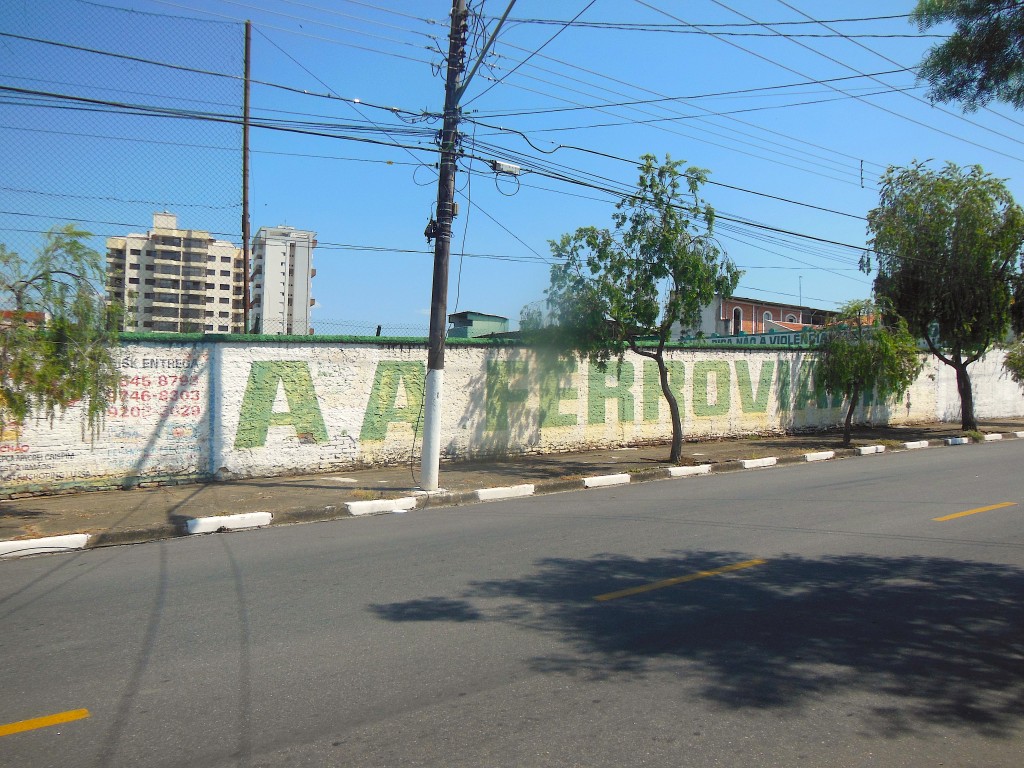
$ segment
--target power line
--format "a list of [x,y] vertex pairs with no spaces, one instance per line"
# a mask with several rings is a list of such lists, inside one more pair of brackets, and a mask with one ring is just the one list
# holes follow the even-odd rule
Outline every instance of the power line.
[[[943,108],[939,107],[937,109],[944,114],[967,123],[973,127],[981,129],[1017,143],[1022,143],[1019,139],[997,131],[964,116]],[[790,36],[773,30],[773,34],[780,35],[801,47],[859,74],[865,74],[856,68],[811,47],[795,40]],[[901,66],[898,62],[878,52],[847,35],[838,32],[838,36],[846,39],[850,42],[896,66]],[[807,14],[783,0],[776,0],[782,5],[827,29],[831,29],[827,22],[820,22],[815,20]],[[904,90],[900,90],[908,97],[931,108],[937,108],[927,101]],[[875,77],[870,77],[873,81],[888,88],[892,87]],[[734,12],[738,13],[722,3],[712,0],[722,7]]]
[[912,90],[924,87],[915,85],[903,89],[888,86],[883,90],[858,95],[846,94],[824,98],[781,104],[743,108],[697,115],[676,115],[639,120],[635,119],[625,121],[533,129],[535,133],[550,132],[560,132],[608,127],[615,127],[627,125],[648,125],[656,123],[669,122],[684,120],[704,120],[709,117],[719,117],[747,113],[791,108],[826,103],[848,99],[884,95]]
[[[263,33],[261,30],[257,29],[261,36],[273,45],[310,76],[314,78],[319,83],[333,93],[335,92],[331,87],[302,64],[289,53],[276,44],[277,43]],[[377,127],[385,135],[395,141],[391,134],[376,123],[370,121],[357,109],[353,103],[346,100],[347,105],[351,108],[365,120],[367,120]],[[409,149],[403,150],[415,160],[415,157]],[[360,101],[356,100],[357,104]]]
[[[742,192],[824,212],[864,220],[862,216],[799,201],[747,188],[707,179],[706,183],[716,186]],[[562,149],[569,149],[596,155],[635,166],[637,161],[620,156],[572,145],[558,145],[552,152]],[[524,133],[513,129],[501,129],[521,136],[529,142]],[[469,119],[468,121],[488,127],[495,127]]]
[[[18,211],[0,210],[0,215],[7,215],[47,219],[88,224],[100,224],[108,226],[114,226],[123,228],[148,229],[148,225],[81,218],[77,217],[57,216],[22,212]],[[234,233],[212,232],[209,233],[221,236],[239,238],[241,233]],[[43,234],[47,234],[44,230]]]
[[[573,70],[578,71],[601,78],[626,87],[649,93],[658,97],[665,97],[668,95],[635,84],[621,79],[599,73],[581,66],[566,61],[541,54],[539,57]],[[791,142],[795,140],[799,143],[805,146],[813,147],[843,157],[847,157],[854,161],[863,162],[863,160],[843,152],[833,149],[805,140],[796,140],[792,136],[760,126],[745,120],[735,117],[730,116],[725,118],[731,122],[751,127],[759,131],[779,137]],[[664,126],[654,126],[660,130],[671,133],[694,138],[692,135],[673,130]],[[623,95],[621,92],[615,91],[610,88],[602,87],[606,92],[615,93],[619,95]],[[511,44],[505,44],[509,47],[518,50],[525,51],[528,50]],[[570,100],[563,97],[551,96],[564,102],[575,103]],[[767,141],[778,146],[786,146],[781,143],[763,139],[757,139],[760,141]],[[709,112],[712,111],[698,105],[692,105],[696,108]],[[755,138],[752,134],[737,131],[740,135],[744,135]],[[532,64],[531,67],[540,69],[543,71],[550,71]],[[884,164],[870,163],[880,168],[884,168]],[[577,82],[583,82],[576,78],[568,78],[573,79]],[[711,142],[705,142],[717,146],[722,146]],[[527,90],[531,90],[520,86],[515,86]],[[755,155],[750,155],[762,159],[766,159]],[[696,139],[700,141],[706,141],[706,140],[698,138]],[[564,74],[558,76],[567,77]],[[720,127],[713,123],[709,124]],[[541,94],[549,96],[551,94]],[[576,106],[586,106],[578,104]],[[851,171],[850,176],[854,175]]]
[[[126,94],[132,96],[146,96],[152,98],[168,98],[165,94],[99,86],[88,83],[78,83],[59,80],[46,80],[39,78],[10,77],[9,80],[65,86],[71,88],[79,88],[97,91]],[[258,106],[255,112],[276,115],[291,115],[308,118],[315,118],[334,119],[335,115],[327,115],[319,113],[275,109],[268,106]],[[213,106],[224,106],[233,110],[237,103],[222,101],[213,101],[206,99],[176,96],[175,99],[187,103],[205,104]],[[393,114],[401,111],[396,111],[391,108],[384,108]],[[368,123],[375,124],[372,120],[366,119]],[[340,97],[336,100],[347,100]]]
[[663,103],[667,102],[686,101],[725,96],[741,95],[843,81],[883,75],[911,72],[917,68],[902,68],[866,75],[853,75],[834,78],[805,80],[795,83],[759,87],[684,96],[671,96],[648,99],[600,103],[602,104],[550,108],[479,113],[488,118],[515,116],[538,115],[576,111]]
[[[412,249],[362,244],[340,243],[318,240],[317,249],[359,252],[364,253],[374,253],[433,256],[433,251],[424,249]],[[0,210],[0,215],[10,215],[52,219],[58,221],[71,221],[87,224],[99,224],[118,227],[123,229],[146,230],[150,227],[145,224],[104,221],[91,219],[50,216],[20,212]],[[550,264],[550,260],[539,255],[533,256],[467,252],[463,254],[467,258],[511,263]],[[0,231],[47,235],[51,230],[16,228],[5,228]],[[239,233],[211,232],[210,235],[239,238]],[[119,232],[109,235],[93,232],[92,236],[118,236]]]
[[[244,78],[239,75],[195,68],[104,50],[75,45],[52,40],[25,36],[1,31],[0,36],[38,44],[46,45],[150,65],[189,73],[221,78],[242,82]],[[251,80],[252,84],[273,88],[301,95],[352,103],[358,103],[364,106],[393,113],[419,117],[425,116],[421,113],[405,110],[391,106],[379,105],[359,99],[343,97],[333,93],[326,94],[309,92],[308,90],[282,84],[258,80]]]
[[[323,242],[318,240],[318,248],[326,248],[330,250],[337,250],[380,253],[394,253],[432,256],[434,251],[427,249],[412,249],[344,243]],[[466,252],[462,254],[467,258],[526,263],[539,263],[550,264],[549,260],[538,254],[534,257],[526,256],[518,256],[489,253],[476,253]]]
[[518,63],[514,68],[483,91],[472,98],[462,105],[464,107],[481,97],[513,73],[520,67],[524,65],[573,24],[581,16],[595,4],[596,0],[590,0],[590,2],[569,21],[563,24],[560,29],[538,48],[530,53],[526,58]]
[[[658,123],[654,123],[647,126],[676,136],[680,136],[706,144],[762,160],[852,185],[859,185],[857,172],[852,169],[835,168],[824,163],[839,165],[838,161],[823,158],[823,162],[809,158],[823,157],[812,152],[797,155],[763,146],[746,140],[729,136],[717,131],[695,125],[687,124],[685,127],[717,138],[747,146],[760,151],[772,153],[779,157],[786,157],[808,165],[816,166],[833,173],[843,173],[849,178],[841,178],[780,160],[779,159],[714,141],[699,135],[681,130],[681,126],[668,126]],[[509,86],[537,93],[541,92],[516,84],[510,84]],[[695,122],[703,122],[703,116],[694,119]],[[556,97],[563,101],[571,101],[562,97]],[[768,143],[784,146],[775,142],[768,141]],[[726,119],[737,120],[733,116]],[[766,141],[753,137],[757,141]],[[742,135],[751,135],[738,132]],[[637,122],[632,120],[630,124]]]
[[[694,26],[709,28],[739,28],[764,25],[779,26],[805,25],[820,22],[790,21],[780,21],[778,22],[729,23],[702,23],[698,25],[683,23],[678,24],[625,22],[577,22],[578,27],[588,27],[628,30],[632,29],[651,30],[661,30],[684,29]],[[856,23],[872,21],[885,21],[897,19],[911,19],[911,14],[897,14],[891,15],[825,20],[825,23]],[[508,21],[522,24],[553,25],[565,24],[564,21],[548,19],[523,19],[513,18]]]
[[811,300],[837,305],[841,304],[841,302],[830,299],[819,297],[803,295],[802,297],[798,294],[776,291],[767,290],[762,288],[743,285],[738,285],[737,288],[746,292],[765,293],[771,295],[784,296],[794,298],[810,299]]
[[[274,10],[232,0],[220,0],[226,4],[285,18],[290,20],[313,24],[331,29],[350,33],[411,47],[420,47],[406,41],[349,28],[327,22]],[[357,17],[335,11],[328,11],[324,9],[316,9],[325,13],[329,13],[387,27],[427,38],[436,44],[439,40],[436,36],[408,28],[399,27]],[[302,2],[293,4],[303,6]],[[307,9],[313,7],[306,5]]]
[[[722,214],[716,213],[716,220],[722,220],[759,230],[776,233],[824,244],[832,245],[861,252],[868,250],[865,246],[851,244],[807,234]],[[622,189],[618,190],[593,182],[542,169],[535,169],[531,172],[543,177],[571,184],[601,191],[619,197],[623,196]],[[488,162],[485,158],[473,157],[482,162]]]
[[[97,2],[93,0],[73,0],[80,4],[113,11],[124,12],[160,18],[177,19],[175,20],[188,19],[189,21],[210,24],[233,25],[237,25],[238,21],[234,19],[228,22],[216,21],[208,19],[198,19],[194,17],[184,17],[175,15],[158,13],[150,11],[143,11],[135,8],[129,9],[122,7],[109,5]],[[160,2],[160,0],[152,0],[155,2]]]
[[161,200],[130,199],[111,196],[89,195],[83,195],[71,193],[61,193],[6,186],[0,186],[0,190],[21,194],[25,194],[63,199],[91,200],[172,207],[176,208],[189,207],[204,208],[214,210],[221,210],[231,208],[241,208],[241,203],[235,203],[224,205],[216,205],[176,202]]
[[[359,20],[371,24],[404,31],[416,31],[364,17],[358,17],[330,8],[326,8],[295,0],[286,0],[289,4],[326,14]],[[386,12],[429,25],[437,25],[437,21],[428,18],[415,16],[376,6],[366,6],[382,12]],[[313,23],[318,23],[312,19],[307,19]],[[416,32],[416,34],[426,35],[424,33]]]
[[[585,22],[577,25],[582,28],[609,30],[624,32],[665,33],[680,35],[708,35],[715,34],[725,37],[736,37],[759,38],[772,37],[774,33],[745,31],[720,31],[713,33],[702,30],[677,27],[662,27],[638,25],[632,26],[616,26],[601,22]],[[846,38],[851,39],[949,39],[949,35],[929,33],[861,33],[851,34],[833,33],[829,34],[819,33],[790,33],[787,37],[795,38],[828,39]],[[516,20],[510,19],[510,23]]]
[[[793,256],[750,243],[742,238],[747,237],[777,240],[780,233],[789,237],[810,239],[819,244],[827,244],[863,252],[868,249],[864,246],[855,246],[806,235],[765,225],[748,219],[732,216],[717,210],[716,219],[719,223],[719,229],[731,234],[721,235],[729,239],[734,239],[749,246],[795,262],[809,269],[817,269],[829,272],[839,277],[861,283],[866,282],[842,273],[834,268],[814,265]],[[802,248],[796,244],[787,244],[810,255],[847,264],[856,263],[852,258],[833,256],[823,252],[819,249]],[[604,189],[613,198],[627,193]],[[560,191],[540,187],[533,187],[545,191],[566,194]],[[576,182],[592,188],[600,188],[595,185],[582,182]],[[743,233],[744,228],[754,228],[753,232]],[[860,271],[852,267],[844,271]],[[599,200],[604,203],[612,200]]]
[[363,51],[405,61],[421,64],[432,65],[432,61],[424,59],[360,45],[299,30],[285,28],[268,24],[254,24],[255,27],[328,43],[359,51]]
[[441,22],[433,19],[422,17],[381,6],[359,0],[341,0],[350,4],[373,9],[385,13],[391,14],[405,18],[413,19],[439,25]]
[[[869,106],[928,129],[977,147],[983,148],[1013,160],[1024,162],[1024,159],[965,138],[941,129],[932,124],[921,121],[856,96],[852,97]],[[808,76],[776,60],[758,53],[720,36],[716,33],[709,33],[714,37],[729,45],[801,77]],[[681,23],[688,23],[668,12],[654,6],[644,0],[635,0],[641,5]],[[743,14],[725,5],[717,0],[710,0],[716,4],[745,18],[749,18]],[[846,93],[835,86],[829,86],[841,93]]]
[[[72,95],[23,89],[0,85],[0,90],[22,95],[37,96],[58,101],[69,101],[86,106],[72,106],[43,103],[43,104],[28,103],[24,105],[54,109],[111,112],[149,117],[159,117],[177,119],[187,119],[241,125],[243,119],[234,115],[200,112],[147,105],[137,105]],[[249,121],[253,127],[319,137],[340,139],[413,150],[437,152],[433,147],[384,142],[376,139],[332,133],[313,128],[336,127],[325,124],[314,124],[297,121]],[[433,137],[433,130],[406,127],[396,127],[393,131],[411,136]],[[361,126],[347,125],[344,130],[357,131],[369,131]]]
[[[654,124],[650,127],[706,144],[797,170],[855,186],[859,186],[858,177],[854,170],[837,169],[819,162],[777,150],[764,150],[774,153],[777,157],[771,157],[717,142],[710,139],[658,124]],[[848,178],[842,178],[781,160],[781,156],[797,160],[807,165],[813,165],[833,173],[844,173]],[[705,130],[710,135],[737,142],[761,151],[765,148],[753,143],[737,139],[730,139],[712,131]],[[515,130],[501,127],[502,131]]]
[[0,32],[0,36],[12,39],[51,46],[88,53],[107,56],[118,59],[158,66],[180,71],[235,80],[243,80],[241,76],[168,63],[156,61],[135,56],[90,48],[82,46],[34,37],[20,35],[8,32]]

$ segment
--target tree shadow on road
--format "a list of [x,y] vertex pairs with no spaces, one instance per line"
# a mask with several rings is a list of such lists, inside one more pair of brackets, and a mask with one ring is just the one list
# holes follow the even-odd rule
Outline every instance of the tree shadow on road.
[[502,621],[539,632],[554,633],[567,647],[564,653],[529,660],[536,672],[600,679],[623,676],[643,677],[674,661],[679,673],[699,684],[702,698],[725,708],[797,709],[830,694],[878,694],[898,703],[895,708],[877,708],[865,726],[877,736],[897,736],[937,725],[964,728],[989,736],[1008,737],[1024,721],[1024,570],[996,564],[924,557],[839,556],[816,559],[787,556],[739,571],[599,603],[595,596],[748,560],[749,555],[717,552],[680,552],[647,560],[607,554],[589,559],[549,559],[539,562],[535,574],[521,579],[472,583],[458,600],[443,598],[417,600],[370,607],[385,620]]

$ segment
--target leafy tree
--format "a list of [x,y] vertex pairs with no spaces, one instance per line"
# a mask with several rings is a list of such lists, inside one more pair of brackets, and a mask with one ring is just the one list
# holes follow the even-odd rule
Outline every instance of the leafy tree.
[[708,171],[693,167],[682,170],[683,162],[666,157],[660,165],[654,155],[642,155],[637,190],[620,201],[612,217],[614,230],[584,227],[551,242],[552,253],[561,261],[551,267],[547,300],[556,343],[586,356],[604,371],[611,357],[620,361],[627,350],[657,362],[662,392],[669,407],[673,431],[670,461],[680,460],[683,437],[679,405],[670,385],[664,350],[674,324],[697,325],[702,308],[712,301],[716,293],[731,295],[741,274],[713,238],[714,210],[697,195]]
[[955,32],[942,43],[931,48],[920,65],[919,76],[930,84],[929,96],[936,102],[962,101],[965,111],[974,111],[994,99],[1008,103],[1017,108],[1024,106],[1024,4],[1005,0],[920,0],[910,17],[922,31],[936,25],[949,22],[955,24]]
[[922,367],[921,355],[914,337],[909,331],[905,320],[898,318],[892,325],[884,325],[880,306],[870,300],[857,300],[843,305],[830,325],[825,330],[815,366],[814,377],[817,391],[841,396],[849,403],[844,424],[843,445],[850,446],[852,417],[862,393],[873,392],[882,400],[901,396],[916,378]]
[[[911,332],[925,341],[933,354],[956,371],[963,430],[977,430],[968,366],[1004,337],[1009,326],[1013,286],[1018,277],[1018,259],[1024,239],[1024,209],[1017,205],[1003,182],[985,173],[979,165],[962,169],[950,163],[938,172],[916,163],[906,169],[889,168],[883,177],[879,205],[868,214],[869,242],[878,260],[875,295],[889,303],[897,314],[905,319]],[[861,265],[870,270],[870,258],[867,254]]]
[[104,275],[102,256],[83,242],[91,234],[68,226],[50,231],[35,257],[28,261],[0,244],[0,385],[0,429],[9,424],[20,426],[28,416],[43,416],[50,419],[76,401],[84,400],[86,423],[95,432],[109,403],[116,397],[119,374],[113,357],[121,309],[108,305],[95,287]]
[[1014,381],[1024,388],[1024,253],[1022,253],[1021,262],[1021,270],[1015,278],[1013,302],[1011,308],[1011,325],[1018,339],[1008,349],[1003,365],[1004,369]]
[[1017,342],[1010,347],[1004,360],[1004,368],[1014,381],[1024,388],[1024,339],[1018,339]]

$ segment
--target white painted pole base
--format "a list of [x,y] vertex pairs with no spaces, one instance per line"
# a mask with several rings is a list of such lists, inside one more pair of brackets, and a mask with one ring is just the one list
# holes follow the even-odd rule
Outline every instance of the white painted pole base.
[[440,435],[444,369],[428,369],[425,382],[424,405],[424,422],[420,485],[423,490],[433,491],[438,490],[441,435]]

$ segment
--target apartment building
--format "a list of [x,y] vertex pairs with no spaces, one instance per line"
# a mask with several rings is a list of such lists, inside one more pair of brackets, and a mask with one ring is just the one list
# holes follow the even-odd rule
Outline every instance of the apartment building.
[[312,278],[317,274],[312,265],[313,251],[317,244],[315,232],[296,229],[289,226],[281,225],[274,227],[261,227],[253,238],[252,247],[253,269],[251,280],[250,329],[257,333],[272,334],[307,335],[312,333],[310,326],[310,311],[315,302],[312,296]]
[[790,303],[774,302],[735,296],[727,298],[717,293],[712,302],[702,308],[699,322],[695,328],[683,329],[677,322],[672,329],[672,338],[688,338],[698,336],[735,336],[743,334],[762,334],[770,331],[781,332],[799,331],[805,327],[819,327],[827,323],[835,313],[827,310]]
[[717,296],[717,302],[714,332],[720,335],[730,335],[768,333],[771,329],[778,332],[799,331],[805,326],[819,327],[825,324],[835,313],[827,310],[790,303],[782,303],[734,296],[727,299]]
[[107,238],[107,294],[109,300],[121,302],[125,308],[124,329],[130,331],[230,333],[243,333],[244,309],[243,280],[245,264],[241,251],[231,243],[213,238],[208,231],[178,228],[177,215],[165,212],[154,214],[152,229],[145,234],[132,234]]

